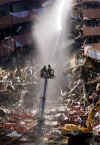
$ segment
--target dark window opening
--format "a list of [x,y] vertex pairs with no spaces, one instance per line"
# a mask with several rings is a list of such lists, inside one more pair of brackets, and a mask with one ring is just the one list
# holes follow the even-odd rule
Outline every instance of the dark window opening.
[[100,20],[85,20],[84,23],[86,26],[91,27],[100,27]]
[[20,2],[12,3],[12,12],[19,12],[29,10],[29,9],[25,3],[21,1]]
[[83,8],[86,9],[92,9],[90,8],[95,9],[96,9],[100,8],[100,2],[85,2],[87,3],[83,3]]
[[100,36],[88,36],[85,38],[86,44],[96,43],[100,43]]
[[0,16],[5,16],[9,15],[10,10],[9,9],[9,5],[8,4],[0,6]]
[[11,35],[12,36],[20,35],[28,32],[31,32],[32,26],[32,22],[24,22],[26,23],[21,23],[20,25],[20,23],[12,26],[8,28],[4,29],[0,29],[0,40],[4,39],[4,37],[7,37]]
[[24,34],[26,32],[31,32],[32,24],[32,22],[25,22],[27,23],[17,24],[17,25],[13,27],[14,32],[15,30],[15,35]]

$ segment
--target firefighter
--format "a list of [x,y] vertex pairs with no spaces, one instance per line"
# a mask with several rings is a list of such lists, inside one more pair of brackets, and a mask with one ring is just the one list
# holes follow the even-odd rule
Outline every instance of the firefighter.
[[45,65],[44,66],[41,70],[40,73],[40,75],[43,79],[44,78],[47,76],[47,69]]
[[54,76],[54,70],[52,69],[50,63],[48,66],[48,76],[49,78],[53,78]]
[[93,104],[96,105],[96,104],[99,100],[100,94],[100,83],[97,83],[96,88],[97,89],[93,92],[92,96],[93,94]]
[[19,66],[18,66],[16,70],[15,71],[15,76],[17,77],[21,77],[21,70]]
[[91,94],[93,95],[89,96],[89,103],[95,105],[97,105],[95,104],[99,101],[100,97],[99,98],[100,94],[100,83],[97,83],[96,88],[96,90]]

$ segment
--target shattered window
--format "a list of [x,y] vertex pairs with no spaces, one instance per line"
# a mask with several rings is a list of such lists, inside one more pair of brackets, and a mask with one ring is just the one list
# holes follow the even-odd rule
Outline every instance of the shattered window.
[[0,6],[0,16],[5,16],[9,15],[9,6],[7,4],[5,5]]

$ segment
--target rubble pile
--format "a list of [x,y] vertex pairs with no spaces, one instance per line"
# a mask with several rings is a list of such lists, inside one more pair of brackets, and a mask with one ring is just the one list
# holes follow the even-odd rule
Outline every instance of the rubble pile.
[[[85,69],[84,68],[84,73],[88,74],[84,78],[82,74],[82,70],[84,67],[84,65],[79,65],[79,66],[72,68],[68,68],[67,72],[63,72],[65,73],[63,74],[68,76],[68,80],[66,83],[65,89],[61,88],[61,96],[63,99],[63,104],[59,105],[56,107],[48,109],[45,110],[44,123],[42,127],[43,134],[41,138],[44,143],[52,145],[55,143],[60,145],[69,143],[71,138],[76,137],[82,135],[89,136],[89,137],[94,135],[96,138],[100,136],[100,114],[99,110],[100,105],[99,100],[99,95],[98,95],[100,90],[99,86],[99,81],[96,81],[96,80],[94,76],[99,77],[98,71],[97,73],[95,68],[95,70],[87,71],[89,69]],[[11,105],[8,101],[8,104],[6,104],[4,98],[1,97],[3,101],[1,102],[0,109],[0,140],[1,144],[5,139],[5,144],[11,144],[15,142],[19,144],[21,144],[27,142],[37,142],[38,134],[37,136],[37,131],[39,116],[38,112],[36,110],[30,111],[24,110],[22,104],[20,106],[19,104],[22,90],[27,90],[30,85],[34,85],[33,86],[38,84],[38,80],[37,76],[34,72],[33,74],[34,69],[31,67],[26,67],[22,69],[18,68],[13,71],[1,70],[1,83],[1,87],[4,88],[0,91],[5,94],[5,89],[8,94],[13,94],[11,100],[8,95],[6,100],[10,100],[12,103]],[[92,122],[92,129],[89,133],[85,133],[79,130],[79,128],[87,128],[87,123],[88,121]],[[69,131],[63,131],[62,127],[63,128],[70,124],[73,126]],[[19,90],[19,97],[17,101],[12,99],[17,99],[16,95],[15,95]],[[93,109],[98,109],[94,112],[96,113],[91,114],[91,113]],[[73,127],[78,127],[75,131]],[[89,77],[92,75],[93,73],[93,77]],[[9,86],[9,81],[11,82]],[[16,104],[15,107],[13,104]],[[6,84],[4,87],[4,83]],[[90,117],[89,119],[89,115],[90,113]],[[97,107],[99,108],[94,108]]]
[[[37,79],[34,72],[34,75],[33,72],[33,68],[31,66],[19,67],[19,66],[14,69],[10,69],[8,68],[6,69],[0,68],[0,105],[6,106],[7,105],[9,107],[16,107],[20,101],[23,91],[27,91],[29,87],[33,85],[37,85]],[[34,82],[33,80],[34,77]]]
[[[25,140],[27,142],[33,141],[32,138],[30,140],[30,136],[35,134],[35,130],[37,123],[36,114],[28,113],[24,112],[23,110],[17,110],[11,111],[11,110],[7,112],[7,108],[6,110],[6,112],[4,108],[0,111],[1,113],[2,111],[2,116],[0,113],[0,141],[1,145],[5,140],[5,144],[11,144],[15,142],[21,142],[19,143],[24,142],[25,144]],[[20,111],[20,113],[18,112]]]
[[[24,142],[33,142],[34,138],[33,136],[34,136],[38,120],[38,115],[37,110],[32,110],[32,112],[24,109],[27,108],[26,104],[28,104],[29,109],[30,107],[28,103],[29,102],[24,102],[24,98],[23,97],[27,96],[26,100],[29,99],[31,92],[33,92],[34,86],[36,87],[39,81],[37,75],[35,75],[39,73],[33,70],[37,68],[36,64],[34,68],[30,65],[26,65],[23,67],[19,66],[14,69],[6,68],[7,69],[1,68],[0,69],[0,143],[1,145],[4,141],[6,145],[7,144],[11,144],[15,142],[19,143],[17,144]],[[30,101],[33,102],[32,100]],[[32,99],[32,95],[31,98]]]
[[[45,137],[44,139],[48,144],[53,145],[54,143],[59,144],[70,144],[70,139],[72,139],[74,137],[84,137],[84,138],[86,142],[86,139],[94,137],[95,139],[93,140],[99,140],[96,142],[97,141],[93,141],[95,142],[99,145],[100,141],[99,142],[100,132],[100,99],[99,95],[100,91],[100,87],[99,89],[100,84],[97,82],[92,83],[92,84],[85,80],[85,77],[84,80],[81,74],[80,76],[82,69],[83,66],[84,68],[84,64],[82,67],[82,65],[72,69],[72,68],[67,71],[67,76],[69,72],[70,79],[71,80],[66,83],[67,85],[65,90],[63,92],[61,89],[61,98],[62,96],[64,100],[63,109],[60,110],[59,111],[55,109],[55,111],[51,113],[49,113],[47,118],[44,118],[47,120],[48,117],[50,121],[46,121],[49,122],[45,124],[47,127],[45,127],[45,132],[47,128],[48,132]],[[86,78],[90,80],[88,81],[93,82],[94,78],[95,77],[91,77],[90,79],[91,71],[88,71]],[[98,73],[97,73],[92,70],[92,73],[96,75],[94,76],[99,76]],[[81,144],[86,144],[84,143],[79,143]],[[88,128],[91,126],[91,129]],[[88,144],[91,142],[90,140]],[[70,75],[72,75],[74,76],[71,76]],[[52,115],[53,117],[50,116]],[[77,143],[78,145],[78,142],[76,142]],[[59,108],[60,109],[60,105]]]
[[[95,77],[99,77],[99,73],[95,69],[91,69],[91,72],[87,67],[89,66],[87,65],[79,65],[72,68],[68,68],[67,72],[64,72],[65,78],[67,74],[68,80],[66,83],[65,89],[61,88],[61,96],[63,99],[63,104],[59,105],[58,105],[57,109],[54,105],[54,108],[47,109],[45,110],[44,123],[42,127],[43,134],[41,138],[46,144],[49,144],[53,145],[54,143],[61,144],[68,144],[71,138],[72,138],[79,135],[91,136],[92,135],[96,136],[96,138],[100,136],[100,113],[98,109],[96,114],[92,114],[93,118],[91,117],[90,119],[92,123],[92,131],[85,133],[77,129],[81,128],[87,128],[87,121],[89,117],[90,112],[92,112],[93,108],[100,104],[99,101],[99,97],[98,95],[100,90],[99,86],[99,81],[96,81]],[[25,107],[23,110],[23,104],[19,105],[20,101],[21,93],[23,91],[28,90],[28,87],[31,88],[30,85],[33,86],[38,84],[38,72],[34,71],[34,68],[30,66],[22,68],[17,68],[13,71],[9,70],[10,71],[1,69],[1,87],[4,88],[0,91],[5,94],[5,89],[8,94],[13,94],[12,99],[7,96],[7,100],[13,101],[11,105],[8,101],[8,104],[4,103],[6,102],[4,99],[1,103],[0,112],[0,138],[1,144],[6,138],[7,144],[15,143],[13,142],[18,142],[18,144],[28,142],[36,142],[38,137],[37,132],[37,131],[39,116],[38,112],[36,110],[30,111],[25,110]],[[72,127],[69,131],[70,132],[64,131],[61,129],[64,127],[71,124],[72,124],[72,126],[77,126],[76,132]],[[15,95],[19,90],[19,96],[18,100],[12,100],[13,98],[16,99],[16,95]],[[82,74],[83,70],[85,74],[86,78]],[[85,67],[86,69],[82,69]],[[16,104],[15,106],[12,104]],[[89,77],[92,76],[93,74],[93,77]],[[0,97],[3,99],[5,98]],[[5,83],[6,85],[3,84]]]
[[[94,145],[92,141],[96,142],[97,145],[100,145],[100,74],[99,70],[100,66],[100,63],[97,62],[85,56],[84,57],[83,45],[84,39],[82,33],[82,23],[83,23],[80,6],[76,3],[74,6],[74,13],[71,19],[72,21],[72,27],[71,38],[74,39],[73,47],[78,53],[76,61],[76,64],[68,68],[64,73],[64,77],[67,77],[66,84],[61,90],[61,96],[60,96],[63,100],[62,104],[53,107],[45,110],[45,112],[42,129],[42,136],[39,136],[38,132],[39,120],[39,112],[35,109],[27,111],[27,108],[31,106],[30,103],[33,103],[32,97],[34,96],[37,97],[36,93],[41,93],[40,82],[38,75],[40,74],[40,65],[35,64],[34,66],[29,65],[22,67],[18,66],[12,70],[7,68],[7,69],[0,69],[0,144],[2,145],[5,141],[5,145],[19,144],[28,143],[33,143],[37,144],[37,140],[42,139],[43,143],[50,145],[58,144],[59,145],[73,145],[72,141],[76,145]],[[33,108],[36,103],[36,99],[32,105]],[[76,142],[80,140],[81,137],[82,142]],[[23,95],[24,96],[23,102],[22,99]],[[33,87],[35,91],[33,93]],[[26,100],[26,104],[22,103],[25,102]]]

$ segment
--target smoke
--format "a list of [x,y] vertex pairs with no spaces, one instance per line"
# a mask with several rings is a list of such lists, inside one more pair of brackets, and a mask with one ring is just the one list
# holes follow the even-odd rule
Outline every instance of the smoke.
[[64,81],[62,73],[63,73],[64,67],[63,65],[67,63],[68,59],[69,51],[67,48],[71,42],[68,38],[68,36],[70,32],[70,18],[72,11],[72,0],[56,0],[52,2],[52,5],[50,2],[50,5],[44,8],[40,14],[39,13],[38,19],[33,28],[33,36],[35,40],[37,49],[38,51],[38,63],[40,63],[40,65],[52,64],[55,71],[56,78],[54,80],[50,80],[49,83],[47,93],[48,98],[50,98],[49,101],[53,100],[57,101],[57,98],[53,96],[57,96],[58,92],[60,89],[59,85],[61,81]]

